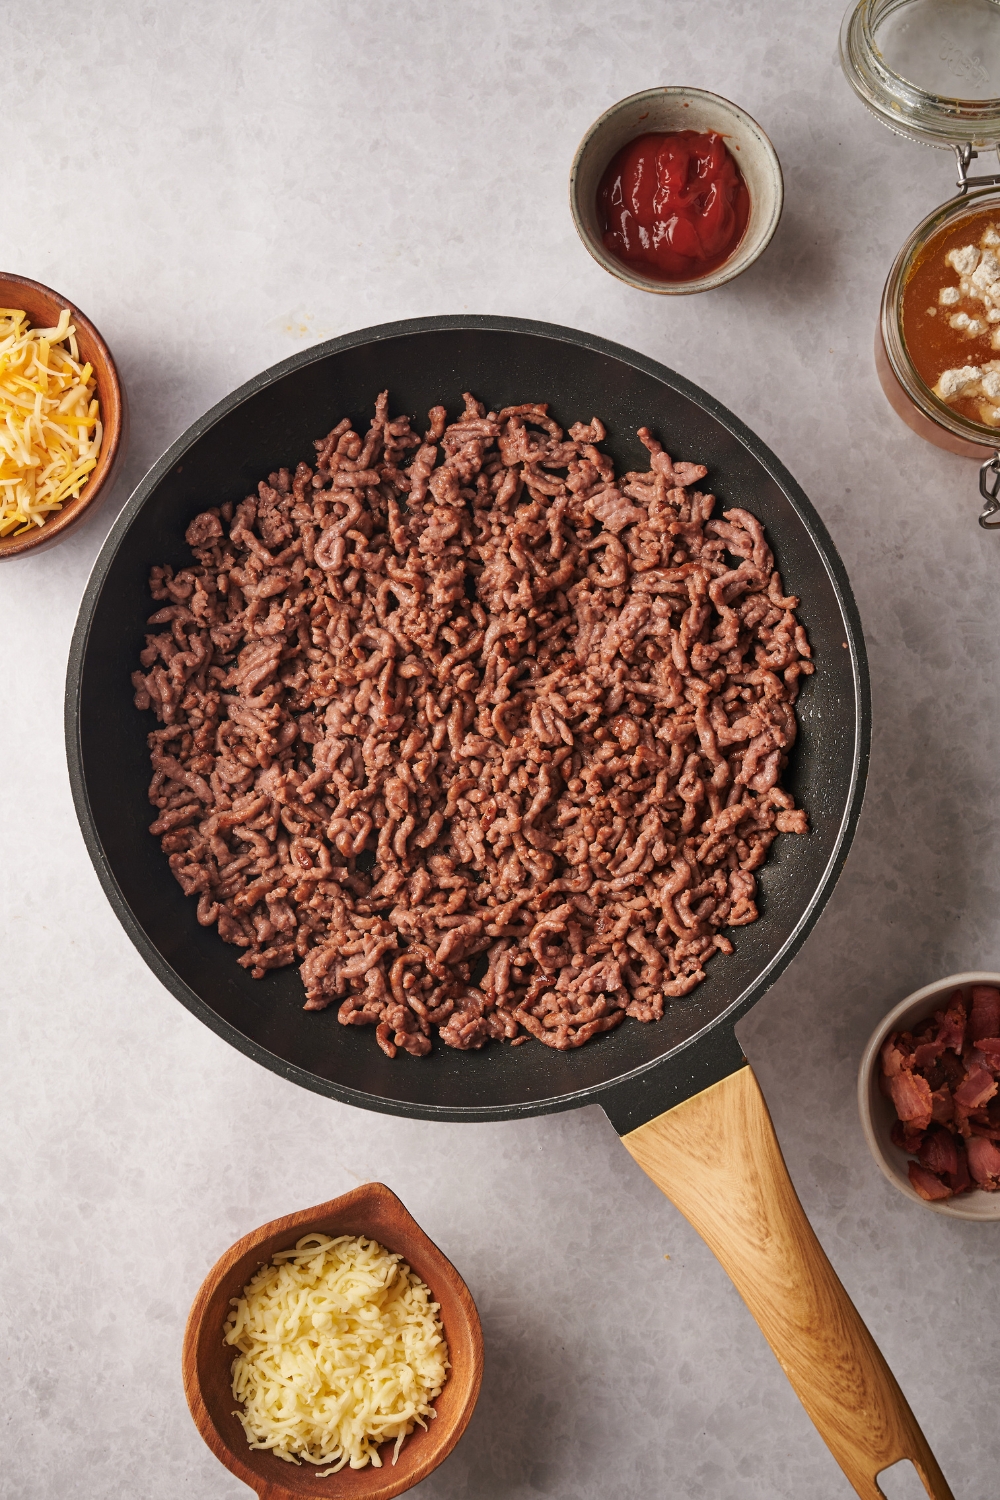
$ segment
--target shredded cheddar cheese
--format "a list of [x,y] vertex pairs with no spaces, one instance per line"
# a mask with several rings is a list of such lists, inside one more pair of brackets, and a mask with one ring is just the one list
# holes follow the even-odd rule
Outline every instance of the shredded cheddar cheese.
[[19,534],[43,523],[69,499],[78,496],[97,462],[103,437],[93,368],[89,363],[81,365],[75,329],[65,308],[55,328],[31,329],[24,311],[0,308],[0,535]]
[[442,1325],[428,1288],[397,1255],[370,1239],[310,1234],[262,1268],[236,1299],[224,1329],[225,1341],[240,1351],[232,1366],[232,1390],[244,1408],[236,1412],[254,1449],[268,1449],[287,1462],[331,1463],[326,1475],[344,1468],[382,1467],[377,1445],[395,1438],[394,1464],[405,1436],[436,1414],[431,1404],[444,1386],[450,1363]]

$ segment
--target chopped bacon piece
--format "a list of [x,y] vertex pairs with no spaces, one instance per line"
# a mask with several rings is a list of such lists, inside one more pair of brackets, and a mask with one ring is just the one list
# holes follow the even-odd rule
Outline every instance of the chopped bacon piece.
[[947,1199],[953,1195],[952,1190],[933,1173],[925,1169],[914,1162],[909,1162],[908,1167],[908,1173],[911,1184],[920,1197],[927,1201],[935,1201]]
[[979,1039],[976,1044],[976,1060],[992,1072],[994,1077],[1000,1076],[1000,1037],[988,1037]]
[[908,1060],[904,1052],[898,1045],[899,1038],[898,1033],[892,1033],[883,1045],[881,1051],[881,1070],[884,1077],[890,1079],[899,1076],[907,1065]]
[[949,1132],[943,1129],[936,1129],[927,1134],[919,1150],[919,1158],[922,1165],[929,1171],[944,1176],[950,1176],[958,1172],[958,1153],[955,1141]]
[[924,1130],[910,1131],[897,1119],[893,1124],[891,1131],[891,1138],[894,1144],[901,1150],[909,1154],[916,1154],[919,1150],[924,1137]]
[[1000,1191],[1000,1150],[988,1139],[978,1136],[972,1136],[967,1144],[968,1159],[970,1171],[978,1186],[988,1191]]
[[[899,1118],[913,1130],[922,1130],[927,1128],[931,1122],[932,1112],[931,1090],[926,1080],[919,1074],[904,1071],[889,1080],[891,1097]],[[994,1081],[982,1070],[995,1089]]]
[[950,1089],[946,1084],[932,1092],[932,1121],[939,1123],[946,1123],[952,1120],[954,1116],[954,1100]]
[[945,1052],[945,1043],[940,1040],[919,1043],[913,1055],[913,1068],[918,1069],[924,1069],[934,1063]]
[[955,1141],[957,1158],[957,1171],[949,1176],[949,1184],[956,1195],[970,1190],[972,1186],[969,1170],[968,1160],[964,1143],[959,1139]]
[[964,1079],[965,1071],[961,1057],[949,1050],[944,1053],[938,1065],[942,1072],[946,1081],[952,1090]]
[[[973,1064],[968,1070],[965,1078],[954,1092],[955,1103],[966,1111],[971,1111],[987,1103],[997,1092],[998,1086],[997,1082],[986,1068],[979,1064]],[[902,1115],[897,1102],[897,1112],[901,1118],[908,1119],[915,1117]]]
[[961,991],[955,991],[947,1010],[936,1012],[935,1019],[939,1024],[938,1038],[945,1046],[960,1055],[964,1044],[966,1020],[966,1008]]
[[972,1008],[969,1020],[969,1037],[978,1044],[981,1038],[997,1036],[1000,1031],[1000,990],[991,986],[973,986],[971,994],[972,1000]]

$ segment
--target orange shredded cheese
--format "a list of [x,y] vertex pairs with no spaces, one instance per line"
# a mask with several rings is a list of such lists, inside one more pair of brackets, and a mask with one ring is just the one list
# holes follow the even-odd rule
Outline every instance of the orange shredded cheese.
[[25,311],[0,307],[0,537],[39,527],[69,499],[78,497],[97,463],[103,434],[93,369],[89,363],[81,365],[75,329],[65,308],[55,328],[31,329]]

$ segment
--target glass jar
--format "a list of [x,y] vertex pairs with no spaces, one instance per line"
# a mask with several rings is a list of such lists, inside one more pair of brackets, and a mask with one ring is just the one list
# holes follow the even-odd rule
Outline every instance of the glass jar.
[[849,82],[866,106],[894,132],[926,145],[957,148],[968,142],[975,148],[994,147],[1000,139],[1000,7],[995,0],[862,0],[848,9],[841,29],[840,48],[842,65]]
[[841,61],[847,79],[868,109],[895,133],[925,145],[955,150],[958,194],[933,211],[913,231],[895,259],[885,285],[875,343],[875,361],[880,383],[891,406],[912,430],[934,445],[981,461],[980,489],[986,503],[979,522],[1000,529],[1000,437],[996,429],[966,418],[938,399],[918,374],[907,351],[902,328],[902,295],[910,268],[928,240],[942,229],[1000,204],[1000,174],[969,176],[970,165],[985,150],[997,150],[1000,165],[1000,0],[860,0],[845,13],[840,40]]
[[883,291],[876,343],[876,369],[885,395],[902,420],[922,437],[947,451],[984,461],[996,451],[1000,437],[998,430],[966,418],[938,398],[918,373],[906,347],[902,324],[902,297],[910,269],[928,241],[941,230],[957,227],[963,220],[994,208],[1000,218],[1000,189],[985,188],[948,201],[926,217],[905,242],[891,268]]

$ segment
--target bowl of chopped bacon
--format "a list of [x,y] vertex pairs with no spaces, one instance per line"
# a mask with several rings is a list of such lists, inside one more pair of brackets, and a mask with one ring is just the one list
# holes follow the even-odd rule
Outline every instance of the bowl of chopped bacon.
[[970,972],[951,976],[919,989],[895,1006],[877,1027],[866,1046],[859,1071],[859,1106],[862,1124],[871,1152],[886,1177],[909,1198],[950,1216],[983,1221],[1000,1218],[1000,973]]

